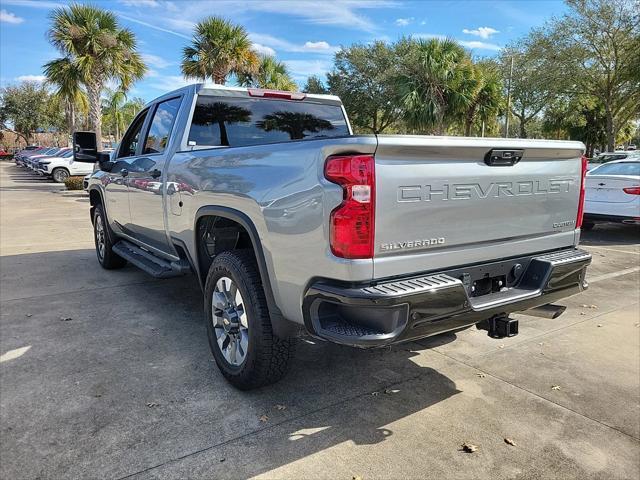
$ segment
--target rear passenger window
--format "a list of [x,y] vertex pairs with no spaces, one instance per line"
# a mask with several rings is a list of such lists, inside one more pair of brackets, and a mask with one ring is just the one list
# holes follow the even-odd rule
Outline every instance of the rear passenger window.
[[640,161],[636,162],[631,162],[611,163],[605,164],[592,171],[594,175],[598,174],[615,175],[629,175],[640,176]]
[[153,118],[145,143],[143,154],[157,154],[165,151],[175,119],[181,102],[181,98],[175,98],[160,103],[155,112]]
[[195,146],[246,146],[295,140],[335,137],[350,135],[342,109],[339,105],[331,105],[297,101],[199,96],[197,101],[189,134],[189,144]]

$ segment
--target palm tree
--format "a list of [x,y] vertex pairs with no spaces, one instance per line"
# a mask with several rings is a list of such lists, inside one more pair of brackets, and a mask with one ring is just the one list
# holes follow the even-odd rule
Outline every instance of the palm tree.
[[181,68],[184,75],[188,78],[200,79],[205,80],[210,77],[214,83],[223,84],[231,73],[237,75],[254,73],[258,70],[259,62],[258,56],[252,49],[252,44],[245,29],[241,26],[235,25],[223,18],[212,16],[197,23],[191,45],[184,47]]
[[109,119],[115,131],[115,135],[114,136],[116,143],[119,142],[120,136],[120,132],[126,128],[124,111],[123,108],[127,97],[125,92],[121,90],[108,90],[106,98],[104,99],[102,108],[104,117]]
[[62,101],[65,106],[65,115],[67,119],[69,134],[72,136],[76,125],[76,107],[80,107],[85,113],[88,107],[88,102],[86,94],[81,86],[82,80],[81,72],[76,64],[67,58],[61,58],[50,62],[45,65],[44,72],[48,83],[56,87],[55,95]]
[[263,129],[267,132],[272,131],[280,131],[288,133],[291,140],[305,139],[305,132],[316,133],[322,130],[333,130],[335,127],[327,120],[318,117],[308,113],[300,113],[288,111],[278,111],[271,114],[265,115],[262,120],[256,122],[256,127]]
[[[142,78],[146,71],[146,67],[136,49],[137,43],[133,32],[119,26],[115,14],[90,5],[73,4],[68,7],[56,8],[50,15],[52,24],[47,34],[50,42],[64,55],[63,60],[73,64],[78,71],[87,92],[89,104],[89,117],[91,125],[96,134],[99,150],[102,144],[101,125],[101,95],[107,81],[117,81],[120,90],[127,91],[136,79]],[[50,62],[44,66],[46,70],[53,62]]]
[[488,61],[473,64],[473,76],[477,84],[470,102],[468,102],[464,118],[464,132],[465,136],[469,136],[474,123],[478,121],[488,123],[496,118],[502,103],[502,86],[499,68],[494,62]]
[[294,80],[290,76],[285,64],[277,60],[272,56],[264,56],[260,58],[260,63],[257,72],[253,74],[248,73],[238,74],[238,82],[241,86],[290,91],[297,91],[298,87]]
[[465,76],[463,66],[468,65],[469,57],[463,47],[453,40],[447,39],[437,39],[421,40],[406,39],[400,41],[398,48],[402,59],[399,73],[395,80],[398,88],[399,102],[403,109],[406,123],[410,128],[420,131],[433,131],[440,134],[446,123],[458,118],[462,109],[469,101],[470,84],[464,84]]

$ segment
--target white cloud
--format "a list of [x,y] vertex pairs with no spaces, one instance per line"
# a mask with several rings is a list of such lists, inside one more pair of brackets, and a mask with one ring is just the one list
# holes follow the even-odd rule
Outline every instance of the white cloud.
[[182,76],[176,75],[163,75],[155,78],[149,85],[150,87],[163,92],[168,92],[182,87],[191,84],[197,83],[200,81],[192,80],[188,80]]
[[490,50],[495,51],[499,51],[502,47],[496,44],[486,42],[478,41],[457,41],[462,45],[468,48],[473,49]]
[[329,50],[333,48],[325,41],[320,41],[316,42],[306,41],[303,47],[306,50],[316,51]]
[[399,18],[395,20],[395,25],[398,26],[406,26],[413,22],[414,18],[415,17],[410,17],[408,18]]
[[159,56],[147,53],[140,53],[142,58],[147,65],[159,69],[163,69],[172,65],[173,63]]
[[18,81],[32,82],[36,82],[41,83],[46,81],[46,76],[42,75],[21,75],[23,76],[19,76],[15,79]]
[[161,4],[156,0],[119,0],[119,4],[120,3],[126,6],[133,7],[141,7],[148,8],[146,7],[155,8]]
[[15,24],[19,24],[24,22],[24,18],[17,16],[14,14],[5,10],[6,9],[2,9],[1,11],[0,9],[0,22],[4,23]]
[[301,80],[305,79],[311,75],[316,75],[321,77],[331,70],[333,63],[329,60],[285,60],[284,63],[286,64],[294,79]]
[[478,36],[481,38],[486,39],[490,38],[490,36],[500,32],[492,27],[480,27],[476,29],[463,29],[463,33],[471,35]]
[[302,45],[296,44],[280,38],[267,34],[249,33],[249,38],[256,44],[269,47],[273,49],[289,52],[294,52],[298,53],[303,52],[313,52],[317,53],[330,54],[338,51],[340,47],[330,45],[327,41],[307,41]]
[[257,43],[254,42],[252,45],[252,49],[257,53],[260,55],[267,56],[275,56],[276,54],[275,50],[273,48]]

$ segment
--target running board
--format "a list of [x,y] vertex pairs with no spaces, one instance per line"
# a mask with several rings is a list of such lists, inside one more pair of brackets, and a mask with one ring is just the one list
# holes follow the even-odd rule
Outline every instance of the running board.
[[156,278],[169,278],[184,275],[190,271],[190,267],[187,261],[181,260],[174,262],[170,262],[151,253],[125,240],[119,240],[112,248],[116,254],[152,276]]

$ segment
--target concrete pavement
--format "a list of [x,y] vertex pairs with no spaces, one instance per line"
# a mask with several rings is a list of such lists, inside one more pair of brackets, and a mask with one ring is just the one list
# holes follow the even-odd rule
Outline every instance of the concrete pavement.
[[[473,329],[382,350],[361,351],[303,339],[291,372],[281,383],[253,392],[240,392],[227,385],[211,358],[202,321],[202,297],[193,277],[157,281],[132,267],[109,272],[100,269],[94,256],[87,197],[36,178],[5,161],[0,163],[0,478],[353,478],[635,478],[640,475],[640,271],[639,230],[627,227],[598,227],[584,236],[584,244],[594,255],[589,291],[562,302],[570,307],[557,320],[521,316],[520,336],[496,341]],[[459,450],[463,441],[479,446],[472,455]]]

